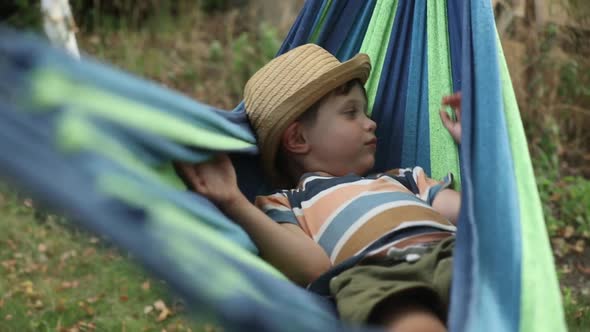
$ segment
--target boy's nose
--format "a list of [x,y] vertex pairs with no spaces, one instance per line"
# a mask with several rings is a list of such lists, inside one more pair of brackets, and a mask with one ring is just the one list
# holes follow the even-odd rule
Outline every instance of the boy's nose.
[[366,126],[368,130],[372,132],[376,130],[376,122],[371,119],[372,118],[367,118],[367,122],[368,121]]

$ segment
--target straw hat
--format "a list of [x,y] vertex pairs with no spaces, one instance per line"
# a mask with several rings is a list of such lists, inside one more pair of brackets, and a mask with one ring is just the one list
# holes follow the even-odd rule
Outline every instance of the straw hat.
[[359,54],[345,62],[341,62],[326,50],[314,44],[306,44],[293,49],[272,60],[253,75],[246,85],[244,93],[245,107],[250,122],[256,133],[265,174],[270,176],[272,183],[280,183],[280,174],[276,168],[275,161],[282,134],[287,127],[315,103],[332,90],[353,79],[358,79],[364,84],[368,78],[371,67],[369,57],[365,54]]

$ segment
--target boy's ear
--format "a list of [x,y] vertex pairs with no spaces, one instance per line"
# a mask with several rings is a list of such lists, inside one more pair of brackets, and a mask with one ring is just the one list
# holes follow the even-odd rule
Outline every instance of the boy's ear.
[[281,143],[284,149],[288,152],[298,154],[304,154],[308,152],[310,147],[305,136],[304,129],[301,123],[297,121],[295,121],[288,126],[283,133],[281,140]]

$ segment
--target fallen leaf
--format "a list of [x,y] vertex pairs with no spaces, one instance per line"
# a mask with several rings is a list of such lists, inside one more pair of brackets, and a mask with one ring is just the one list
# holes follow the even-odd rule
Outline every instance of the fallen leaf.
[[161,322],[167,319],[171,312],[167,309],[161,311],[156,320],[156,321]]
[[4,299],[0,299],[0,309],[3,308],[4,304]]
[[23,292],[27,295],[34,295],[33,284],[31,281],[28,280],[23,282],[22,281],[21,285]]
[[129,298],[128,297],[127,295],[121,295],[119,299],[121,302],[127,302]]
[[36,309],[40,309],[44,307],[43,302],[39,299],[37,299],[34,304],[33,307]]
[[144,282],[143,282],[141,286],[142,290],[147,291],[150,289],[150,282],[149,280]]
[[44,243],[40,243],[37,248],[38,251],[42,253],[45,253],[47,251],[47,247]]
[[572,248],[574,251],[580,254],[584,252],[585,246],[585,241],[583,240],[578,240]]
[[5,316],[5,320],[12,320],[13,316],[10,314],[8,314]]
[[172,313],[168,308],[165,303],[161,300],[157,300],[154,304],[155,309],[159,311],[160,312],[156,320],[156,321],[160,322],[166,319]]
[[567,239],[571,238],[575,232],[575,230],[573,226],[570,225],[566,227],[565,228],[563,231],[563,237]]
[[98,301],[99,299],[98,295],[93,297],[88,298],[85,300],[89,303],[94,303]]
[[75,280],[73,281],[63,281],[58,289],[59,290],[69,289],[73,288],[77,288],[79,285],[79,281]]
[[153,306],[149,305],[145,307],[144,310],[144,314],[148,314],[154,310]]
[[33,203],[32,199],[28,198],[24,200],[23,203],[26,207],[31,208],[33,207]]
[[165,302],[161,300],[156,300],[158,301],[154,302],[154,307],[159,311],[164,310],[166,307]]

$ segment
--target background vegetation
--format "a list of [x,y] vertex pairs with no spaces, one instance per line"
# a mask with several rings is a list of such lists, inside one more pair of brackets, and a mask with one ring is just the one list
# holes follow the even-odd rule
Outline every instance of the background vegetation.
[[[517,10],[506,1],[496,1],[495,11],[499,20],[508,13],[511,19],[503,21],[501,36],[522,115],[560,279],[568,323],[572,331],[586,331],[590,326],[590,132],[590,26],[590,3],[576,0],[547,2],[557,3],[567,22],[541,21],[533,14],[536,1],[526,0],[526,15],[512,15]],[[48,330],[71,331],[115,330],[211,331],[216,329],[214,319],[205,315],[190,320],[184,316],[183,303],[167,290],[165,284],[151,278],[126,255],[109,246],[104,240],[75,229],[60,217],[39,211],[30,200],[2,186],[0,195],[0,331]],[[273,57],[296,14],[286,5],[276,7],[261,18],[257,8],[266,2],[262,0],[187,1],[71,0],[79,30],[77,36],[80,48],[85,53],[221,108],[231,109],[239,102],[245,81],[263,64]],[[0,3],[0,16],[4,22],[22,29],[39,30],[39,1],[21,0]]]

